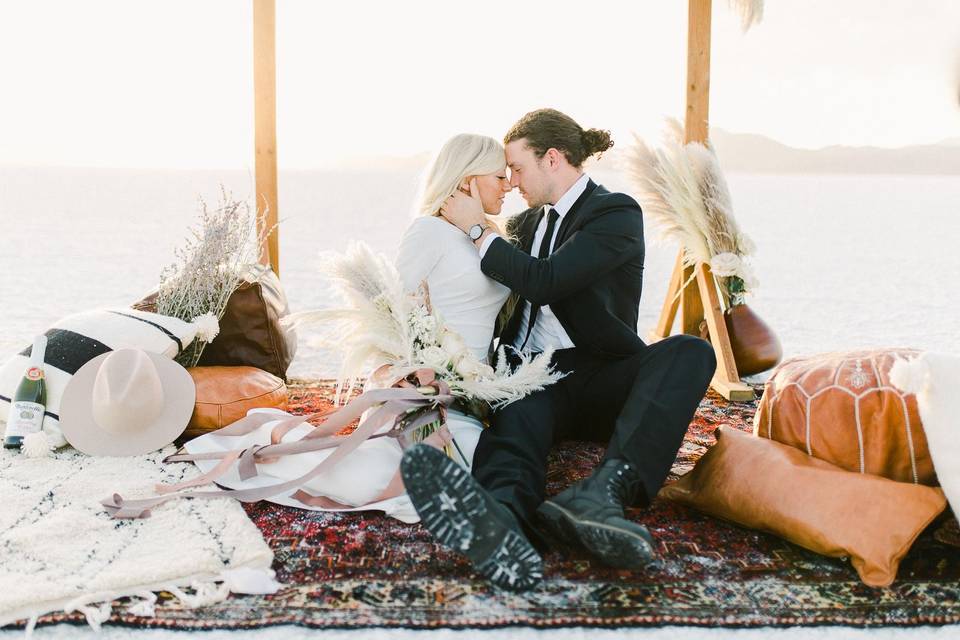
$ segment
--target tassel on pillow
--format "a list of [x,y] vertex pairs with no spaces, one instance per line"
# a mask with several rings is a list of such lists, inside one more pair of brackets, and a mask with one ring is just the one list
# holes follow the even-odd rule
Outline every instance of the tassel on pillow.
[[191,323],[196,327],[196,334],[195,339],[208,343],[212,342],[215,337],[219,334],[220,328],[218,319],[213,313],[205,313],[193,319]]
[[28,434],[24,438],[21,445],[21,451],[26,457],[35,458],[48,457],[54,448],[53,444],[45,433],[41,430],[40,432]]

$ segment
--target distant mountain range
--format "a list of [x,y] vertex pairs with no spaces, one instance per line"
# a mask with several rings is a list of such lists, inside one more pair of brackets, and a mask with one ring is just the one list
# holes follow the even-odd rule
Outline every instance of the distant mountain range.
[[726,172],[775,173],[936,174],[960,175],[960,137],[947,139],[936,144],[907,146],[899,148],[832,146],[814,150],[793,148],[761,135],[729,133],[715,128],[711,133],[718,156]]
[[[909,146],[898,148],[856,147],[835,145],[813,150],[794,148],[762,135],[733,133],[715,127],[710,133],[723,169],[729,173],[828,174],[899,174],[960,175],[960,137],[949,138],[935,144]],[[427,152],[413,156],[401,157],[358,157],[342,162],[341,169],[418,170],[427,164],[430,156]],[[596,164],[587,166],[605,172],[616,172],[624,148],[618,144]]]

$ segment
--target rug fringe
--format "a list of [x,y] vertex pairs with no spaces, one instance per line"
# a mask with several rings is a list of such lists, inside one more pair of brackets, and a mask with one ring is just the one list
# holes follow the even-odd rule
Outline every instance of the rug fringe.
[[[233,569],[227,569],[215,576],[199,576],[168,583],[146,585],[130,591],[91,594],[73,599],[62,605],[62,611],[68,614],[76,611],[83,614],[89,626],[95,631],[99,631],[112,614],[114,601],[121,598],[136,597],[141,598],[124,609],[126,613],[142,617],[154,617],[157,598],[156,592],[167,592],[173,594],[185,608],[198,608],[222,602],[232,593],[245,594],[273,594],[284,585],[276,582],[273,570],[265,568],[240,567]],[[31,637],[39,618],[55,611],[61,607],[55,607],[45,611],[33,611],[19,619],[27,618],[24,635]]]

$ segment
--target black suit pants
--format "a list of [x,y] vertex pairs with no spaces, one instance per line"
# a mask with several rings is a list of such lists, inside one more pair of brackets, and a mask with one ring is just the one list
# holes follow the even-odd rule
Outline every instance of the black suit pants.
[[636,355],[620,358],[601,357],[576,348],[556,351],[553,358],[554,367],[569,374],[557,383],[502,408],[492,416],[492,425],[482,433],[474,456],[473,473],[478,482],[515,513],[529,534],[535,531],[535,510],[544,500],[547,456],[554,443],[565,439],[588,440],[607,443],[606,458],[626,458],[640,473],[643,489],[637,503],[645,506],[656,495],[670,470],[690,422],[716,369],[714,350],[706,340],[680,334],[649,345]]

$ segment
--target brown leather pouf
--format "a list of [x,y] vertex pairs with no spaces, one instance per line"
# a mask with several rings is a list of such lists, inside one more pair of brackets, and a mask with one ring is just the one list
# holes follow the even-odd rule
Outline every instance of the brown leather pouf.
[[277,408],[283,410],[287,409],[288,393],[284,380],[265,371],[252,367],[242,367],[215,366],[211,367],[194,367],[187,369],[196,384],[196,399],[195,409],[188,427],[180,439],[187,440],[224,427],[245,416],[251,408]]
[[889,382],[889,371],[897,357],[912,357],[919,352],[909,349],[884,349],[825,354],[790,359],[779,366],[768,381],[755,418],[754,434],[798,448],[811,455],[848,470],[877,475],[895,480],[937,486],[937,481],[914,395],[902,393]]

